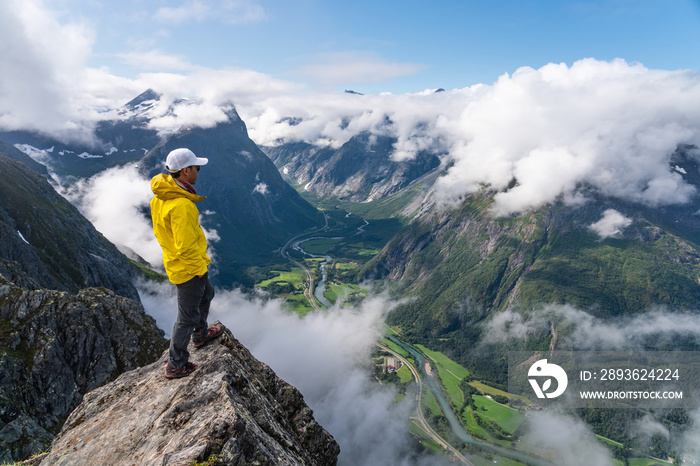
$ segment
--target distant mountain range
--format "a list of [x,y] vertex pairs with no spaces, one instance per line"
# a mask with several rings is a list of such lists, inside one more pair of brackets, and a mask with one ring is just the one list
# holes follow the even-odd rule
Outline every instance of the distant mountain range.
[[320,196],[334,196],[340,199],[355,202],[364,202],[382,198],[395,193],[406,187],[413,181],[440,166],[441,162],[438,154],[427,151],[421,151],[412,159],[397,161],[391,159],[397,138],[385,136],[377,136],[364,132],[353,137],[339,148],[321,147],[302,142],[287,143],[274,147],[263,147],[264,151],[292,184],[313,192]]

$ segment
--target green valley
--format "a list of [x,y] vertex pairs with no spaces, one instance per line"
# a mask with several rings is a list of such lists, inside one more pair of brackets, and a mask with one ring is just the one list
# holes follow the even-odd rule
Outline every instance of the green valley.
[[[534,310],[547,303],[565,304],[588,310],[601,319],[644,312],[651,305],[661,303],[687,308],[700,299],[697,268],[700,262],[693,237],[671,228],[657,216],[648,216],[640,207],[629,207],[636,219],[625,234],[601,239],[587,227],[600,216],[601,206],[571,208],[560,203],[517,216],[493,219],[489,211],[493,194],[485,190],[470,197],[454,210],[429,210],[412,220],[409,206],[424,189],[419,182],[393,196],[369,202],[353,203],[301,193],[326,214],[327,226],[296,238],[288,256],[305,267],[298,267],[287,262],[270,269],[256,285],[288,301],[291,310],[304,314],[315,307],[305,290],[308,286],[307,268],[316,285],[325,276],[322,296],[332,304],[340,302],[356,303],[368,293],[360,284],[369,281],[373,287],[401,297],[412,297],[389,314],[387,333],[374,355],[377,381],[394,384],[402,401],[414,390],[421,391],[420,404],[407,427],[425,448],[459,459],[466,454],[472,464],[552,464],[547,454],[521,443],[530,414],[539,409],[532,400],[508,393],[505,382],[507,351],[546,350],[552,347],[566,347],[567,328],[553,321],[551,330],[530,334],[519,340],[483,344],[484,331],[497,313],[513,308]],[[597,433],[601,445],[621,464],[655,464],[654,455],[628,439],[626,431],[639,415],[581,411],[577,414]],[[668,443],[657,449],[659,456],[674,454]],[[401,367],[388,368],[398,359]]]

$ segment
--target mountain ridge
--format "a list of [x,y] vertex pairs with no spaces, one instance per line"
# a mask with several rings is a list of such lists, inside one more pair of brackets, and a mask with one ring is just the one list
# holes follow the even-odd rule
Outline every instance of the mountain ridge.
[[420,151],[412,158],[398,161],[393,159],[397,138],[393,137],[372,135],[367,131],[353,137],[339,148],[320,147],[304,142],[288,143],[273,147],[262,147],[263,151],[270,157],[278,168],[292,183],[321,196],[335,196],[344,201],[357,202],[365,202],[386,197],[397,192],[411,184],[415,180],[441,166],[440,155],[426,150]]
[[122,295],[138,300],[138,293],[132,283],[135,273],[129,261],[88,222],[74,206],[57,193],[44,176],[37,173],[22,163],[8,158],[0,153],[0,168],[6,180],[0,186],[0,230],[4,239],[0,244],[0,271],[20,284],[76,292],[81,289],[92,286],[105,286]]
[[[381,278],[397,283],[400,295],[418,297],[413,301],[399,306],[388,314],[387,324],[398,326],[409,341],[419,342],[444,352],[472,370],[483,369],[487,363],[472,354],[483,338],[492,319],[506,310],[529,312],[551,304],[572,306],[602,320],[640,314],[662,304],[681,311],[697,312],[700,299],[700,242],[695,203],[662,207],[647,206],[605,197],[591,192],[588,203],[576,206],[558,202],[518,215],[496,218],[491,213],[495,192],[485,189],[466,198],[458,207],[427,210],[396,236],[361,271],[358,278]],[[627,222],[616,234],[602,238],[592,227],[608,211],[618,212]],[[699,171],[692,160],[686,160],[687,181],[695,186]],[[503,375],[481,374],[500,383]],[[684,154],[676,154],[672,162],[677,164]]]

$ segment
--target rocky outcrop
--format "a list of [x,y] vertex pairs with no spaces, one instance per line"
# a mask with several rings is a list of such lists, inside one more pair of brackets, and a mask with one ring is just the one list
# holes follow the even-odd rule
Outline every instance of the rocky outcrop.
[[258,361],[223,327],[224,335],[198,350],[190,347],[190,360],[199,366],[188,378],[170,380],[164,377],[164,364],[167,353],[156,363],[123,374],[115,381],[88,394],[68,419],[40,465],[108,464],[113,465],[187,465],[199,461],[214,465],[336,465],[339,448],[333,437],[314,420],[312,411],[305,403],[299,391],[282,380],[266,365]]
[[84,394],[115,379],[121,373],[152,362],[161,354],[167,343],[153,319],[145,313],[139,302],[116,295],[103,287],[83,290],[76,295],[53,290],[29,290],[18,287],[0,275],[0,461],[20,460],[48,447],[54,436],[70,413],[81,401]]

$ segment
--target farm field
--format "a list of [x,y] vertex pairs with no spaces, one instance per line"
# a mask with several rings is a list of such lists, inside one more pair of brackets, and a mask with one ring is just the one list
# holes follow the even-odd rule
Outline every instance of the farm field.
[[514,409],[500,404],[483,396],[473,395],[474,404],[480,412],[492,420],[497,424],[505,431],[512,434],[525,419],[525,415]]

